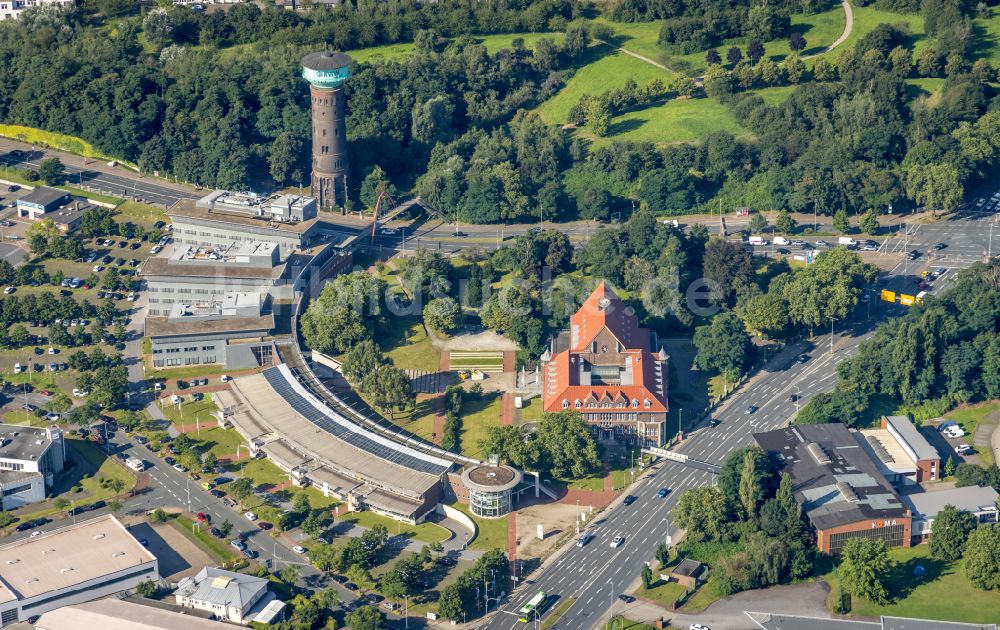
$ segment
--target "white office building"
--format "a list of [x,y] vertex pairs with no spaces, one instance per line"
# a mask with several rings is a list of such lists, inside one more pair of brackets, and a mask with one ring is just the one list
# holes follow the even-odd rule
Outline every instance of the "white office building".
[[268,579],[223,570],[211,567],[205,567],[194,576],[182,579],[174,593],[176,605],[211,612],[219,619],[244,624],[256,620],[257,615],[265,610],[277,598],[268,589]]
[[62,431],[56,426],[41,428],[2,424],[0,428],[0,492],[2,496],[2,509],[7,510],[44,500],[46,496],[46,487],[51,487],[55,476],[64,469],[66,457],[65,440]]
[[17,19],[23,11],[34,6],[49,5],[70,5],[74,3],[73,0],[0,0],[0,21],[10,19]]

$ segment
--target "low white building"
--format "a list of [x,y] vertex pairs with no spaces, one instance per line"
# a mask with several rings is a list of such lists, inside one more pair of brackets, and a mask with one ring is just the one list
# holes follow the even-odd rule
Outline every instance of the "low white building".
[[114,598],[106,598],[94,601],[61,608],[45,613],[35,624],[36,630],[78,630],[82,628],[96,630],[225,630],[227,626],[222,622],[199,617],[194,613],[190,614]]
[[223,570],[211,567],[205,567],[194,576],[182,579],[174,593],[176,605],[211,612],[219,619],[244,624],[252,621],[277,598],[268,589],[269,580],[262,578]]
[[971,513],[980,524],[997,523],[1000,515],[997,505],[998,493],[992,487],[967,486],[943,490],[901,495],[903,500],[913,513],[913,519],[911,537],[915,543],[927,541],[931,536],[934,521],[946,505],[953,505],[957,510]]
[[44,533],[36,537],[23,539],[0,547],[0,626],[22,621],[55,609],[100,598],[133,588],[143,581],[159,579],[157,558],[134,538],[112,514]]
[[0,20],[15,19],[25,10],[32,7],[48,4],[64,5],[73,4],[73,0],[0,0]]
[[19,425],[0,424],[0,492],[2,509],[7,510],[46,499],[46,487],[52,487],[55,475],[63,471],[66,459],[65,442],[62,431],[56,426],[36,428]]

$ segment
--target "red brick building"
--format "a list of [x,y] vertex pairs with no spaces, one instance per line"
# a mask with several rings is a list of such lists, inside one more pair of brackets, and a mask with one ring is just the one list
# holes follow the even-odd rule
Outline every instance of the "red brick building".
[[554,336],[549,349],[541,356],[543,408],[547,412],[577,410],[599,437],[612,438],[643,446],[661,446],[666,439],[668,360],[654,332],[639,326],[636,316],[608,286],[602,281],[571,319],[570,328]]

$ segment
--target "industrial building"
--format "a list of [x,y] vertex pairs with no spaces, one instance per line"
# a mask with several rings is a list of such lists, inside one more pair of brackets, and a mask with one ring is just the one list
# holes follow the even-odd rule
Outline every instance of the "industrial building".
[[920,483],[939,480],[941,473],[941,460],[937,451],[906,416],[882,416],[879,429],[865,429],[860,432],[865,438],[865,445],[878,463],[884,475],[894,484],[907,483]]
[[265,297],[294,282],[304,269],[294,263],[298,258],[279,263],[279,245],[273,242],[245,241],[216,246],[199,246],[177,245],[169,257],[152,257],[146,263],[141,274],[146,281],[149,305],[149,317],[169,316],[174,305],[222,301],[227,294],[253,292]]
[[541,381],[544,412],[555,412],[570,410],[579,411],[592,430],[601,437],[612,438],[646,447],[662,445],[666,440],[668,357],[660,346],[655,333],[638,325],[638,318],[603,280],[570,320],[570,329],[557,334],[541,358]]
[[270,611],[275,607],[270,604],[277,601],[276,597],[268,588],[269,583],[267,579],[206,566],[194,576],[183,578],[174,593],[175,602],[178,606],[211,612],[216,618],[226,621],[247,624],[252,621],[256,621],[259,614],[263,613],[272,620],[276,618]]
[[46,214],[54,211],[70,202],[70,196],[66,191],[42,186],[35,188],[23,197],[17,200],[17,215],[21,218],[26,218],[31,221],[38,221]]
[[46,488],[52,486],[55,476],[64,469],[66,458],[65,439],[61,430],[56,426],[37,428],[20,425],[2,424],[0,428],[0,490],[2,494],[2,509],[9,510],[24,505],[44,500],[46,496]]
[[769,454],[780,471],[790,475],[796,499],[816,531],[818,549],[825,554],[838,554],[849,539],[859,537],[881,540],[889,547],[910,547],[911,541],[912,513],[880,470],[879,466],[862,445],[866,438],[839,423],[804,425],[753,434],[757,444]]
[[139,603],[110,597],[74,605],[66,606],[43,614],[35,624],[35,630],[78,630],[82,628],[98,628],[102,630],[203,630],[226,630],[226,626],[221,622],[187,612],[173,611],[158,602]]
[[104,597],[133,588],[144,580],[159,580],[157,558],[134,538],[112,514],[100,517],[0,546],[0,627],[60,608]]
[[280,249],[280,259],[284,260],[294,251],[304,249],[316,240],[318,228],[316,200],[309,197],[290,195],[268,197],[225,191],[215,191],[198,200],[181,199],[167,211],[173,226],[172,235],[175,243],[184,245],[229,247],[233,242],[252,241],[264,241],[276,243]]
[[934,520],[946,505],[950,505],[959,510],[971,513],[979,524],[998,523],[997,492],[991,487],[967,486],[943,490],[906,494],[902,495],[902,500],[910,509],[914,516],[912,530],[912,542],[916,544],[928,541],[932,533]]
[[146,317],[144,337],[150,339],[153,368],[162,368],[193,365],[221,364],[230,369],[241,369],[270,365],[273,359],[273,345],[268,337],[274,326],[273,314],[262,310],[262,298],[258,293],[233,292],[223,295],[220,301],[174,303],[167,317]]
[[258,373],[232,379],[230,390],[212,394],[226,417],[248,442],[252,451],[263,453],[273,462],[291,475],[294,482],[312,484],[326,495],[345,500],[351,510],[368,510],[409,523],[422,522],[437,506],[444,494],[443,479],[453,463],[413,447],[401,444],[361,426],[326,404],[297,380],[287,365],[281,364]]

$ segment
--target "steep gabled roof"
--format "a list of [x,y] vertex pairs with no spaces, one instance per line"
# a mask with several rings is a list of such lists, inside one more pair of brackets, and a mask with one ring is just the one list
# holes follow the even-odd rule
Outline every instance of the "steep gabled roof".
[[649,345],[649,330],[639,327],[638,320],[634,313],[624,305],[621,298],[602,280],[597,287],[580,308],[571,318],[571,351],[577,352],[586,351],[596,336],[605,328],[620,342],[623,348],[634,348],[647,349]]

